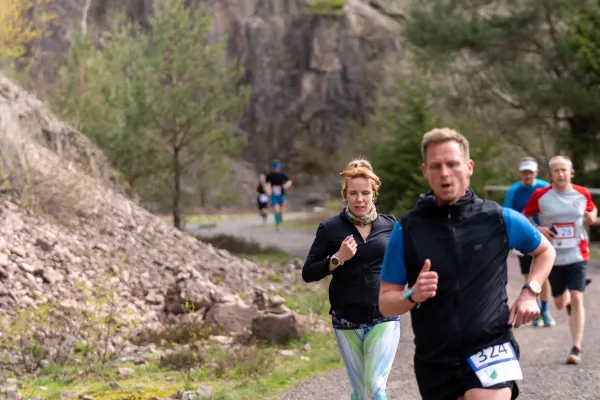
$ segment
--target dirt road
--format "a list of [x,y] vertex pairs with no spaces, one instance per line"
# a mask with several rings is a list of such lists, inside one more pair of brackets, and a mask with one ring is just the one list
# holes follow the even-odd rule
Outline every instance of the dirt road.
[[[234,218],[218,222],[215,226],[202,227],[199,223],[189,223],[185,230],[193,233],[197,233],[207,237],[223,234],[232,235],[257,242],[264,245],[276,246],[291,255],[297,257],[305,258],[314,238],[315,231],[303,229],[295,229],[284,227],[278,232],[275,230],[271,214],[267,224],[263,225],[261,220],[257,213],[256,217],[246,217]],[[306,217],[308,213],[298,212],[285,213],[285,220],[288,221],[300,218]]]
[[[515,334],[520,345],[522,366],[524,378],[519,384],[521,395],[518,399],[545,400],[567,400],[600,399],[600,269],[597,265],[590,265],[588,275],[594,281],[588,287],[586,294],[586,312],[587,316],[581,365],[575,366],[565,365],[565,361],[571,346],[567,315],[565,311],[559,312],[552,305],[550,309],[557,322],[557,326],[550,328],[535,328],[531,326],[522,327],[515,330]],[[414,377],[412,357],[414,353],[413,337],[409,315],[401,320],[402,337],[401,342],[388,383],[388,399],[411,400],[420,399]],[[334,371],[321,378],[313,378],[281,397],[281,400],[302,400],[309,399],[340,400],[349,398],[350,388],[344,371]],[[522,284],[517,258],[510,256],[509,261],[509,305],[516,297]]]
[[[551,304],[550,309],[557,322],[557,326],[550,328],[535,328],[528,326],[517,329],[515,333],[521,349],[521,363],[525,379],[519,383],[521,391],[519,399],[530,400],[575,400],[600,399],[600,263],[591,263],[588,269],[588,275],[593,281],[588,287],[586,294],[586,323],[581,365],[575,366],[566,365],[565,361],[571,346],[567,315],[565,311],[559,312]],[[218,224],[216,228],[209,230],[215,233],[228,233],[245,237],[268,244],[275,244],[294,255],[304,258],[314,237],[314,232],[298,229],[283,228],[280,232],[275,232],[272,226],[262,226],[258,219],[245,219]],[[388,399],[409,400],[419,400],[419,396],[414,377],[412,357],[414,353],[413,337],[409,315],[402,318],[402,331],[401,342],[388,383]],[[295,388],[282,396],[280,400],[336,400],[349,399],[350,387],[344,369],[332,372],[321,378],[313,378],[301,383]],[[517,259],[512,255],[509,259],[509,300],[511,305],[522,285]],[[202,229],[203,235],[209,231]]]

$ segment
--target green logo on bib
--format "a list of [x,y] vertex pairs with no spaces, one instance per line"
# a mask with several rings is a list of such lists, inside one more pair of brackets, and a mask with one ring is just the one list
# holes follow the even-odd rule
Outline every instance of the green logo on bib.
[[489,374],[489,378],[493,380],[497,379],[498,377],[497,371],[495,369]]

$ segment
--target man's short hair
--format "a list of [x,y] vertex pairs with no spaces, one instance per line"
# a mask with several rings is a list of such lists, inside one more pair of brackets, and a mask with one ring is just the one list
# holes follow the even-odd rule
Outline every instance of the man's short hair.
[[566,156],[558,155],[559,156],[555,156],[550,159],[548,165],[551,171],[552,167],[552,165],[556,162],[564,162],[568,164],[571,170],[572,168],[573,170],[573,165],[571,160],[567,157]]
[[457,131],[449,128],[435,128],[424,134],[421,146],[422,159],[425,163],[427,148],[433,144],[439,144],[451,141],[454,141],[458,143],[463,151],[466,160],[470,159],[469,142],[465,137]]

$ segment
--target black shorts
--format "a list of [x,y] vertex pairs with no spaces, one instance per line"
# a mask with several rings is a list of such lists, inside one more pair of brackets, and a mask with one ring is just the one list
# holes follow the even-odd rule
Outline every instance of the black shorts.
[[257,201],[258,209],[261,210],[268,207],[268,202],[263,203],[258,200]]
[[[415,368],[415,373],[420,393],[423,400],[457,400],[469,390],[483,387],[477,376],[466,360],[458,366],[443,364],[432,364],[421,361],[415,358],[414,362]],[[504,382],[485,389],[493,389],[512,388],[512,400],[517,399],[519,395],[519,388],[515,381]],[[513,339],[512,344],[518,359],[519,357],[519,349],[517,343]]]
[[550,283],[553,297],[557,297],[565,293],[566,289],[584,292],[585,291],[586,283],[587,262],[585,261],[575,263],[566,265],[553,266],[548,279]]
[[530,272],[530,270],[533,258],[531,255],[522,255],[524,256],[519,255],[518,257],[522,275],[528,275]]

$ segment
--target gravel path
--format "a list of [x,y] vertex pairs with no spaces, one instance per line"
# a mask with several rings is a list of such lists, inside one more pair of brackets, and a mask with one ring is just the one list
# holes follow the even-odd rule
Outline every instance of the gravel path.
[[[557,326],[550,328],[535,328],[531,326],[521,327],[515,331],[521,350],[521,363],[525,379],[518,384],[521,390],[520,400],[575,400],[600,399],[600,263],[591,263],[588,269],[588,276],[594,281],[588,287],[586,294],[586,322],[583,351],[583,363],[577,366],[566,365],[565,361],[571,346],[567,315],[565,311],[558,312],[551,303],[550,309],[557,322]],[[299,257],[305,257],[314,237],[314,232],[300,229],[285,228],[276,233],[272,226],[262,226],[258,217],[254,219],[249,218],[221,222],[214,229],[201,229],[202,234],[227,233],[249,238],[262,243],[277,245],[289,253]],[[401,321],[402,332],[401,341],[388,383],[388,399],[413,400],[420,399],[414,377],[412,360],[414,352],[413,337],[409,315],[405,315]],[[319,378],[313,378],[299,383],[297,387],[281,396],[280,400],[336,400],[349,399],[350,388],[345,370],[337,370]],[[523,284],[516,257],[509,256],[509,300],[511,305]]]
[[[277,246],[292,256],[305,258],[314,238],[315,232],[307,229],[295,229],[283,227],[277,232],[273,224],[273,216],[269,214],[269,219],[267,224],[263,225],[258,212],[256,217],[243,217],[220,221],[213,227],[201,227],[201,225],[196,223],[188,223],[186,230],[193,233],[197,233],[208,237],[223,234],[232,235],[257,242],[266,245]],[[306,217],[309,213],[295,212],[291,212],[284,215],[285,221]]]
[[[519,383],[521,395],[518,399],[547,400],[567,400],[600,399],[600,286],[600,265],[590,265],[588,275],[594,281],[588,287],[586,294],[586,311],[587,315],[582,356],[584,361],[578,366],[565,365],[565,361],[571,346],[567,315],[565,311],[559,312],[551,305],[550,310],[557,322],[557,326],[550,328],[537,328],[527,326],[516,329],[515,334],[520,345],[524,380]],[[420,399],[414,377],[412,359],[414,352],[412,328],[409,314],[401,322],[402,332],[401,341],[388,383],[388,399],[415,400]],[[344,370],[332,372],[321,378],[314,378],[302,383],[295,389],[282,396],[280,400],[306,400],[311,399],[334,400],[349,399],[350,387]],[[522,284],[517,258],[512,256],[509,259],[509,305],[516,297]]]

